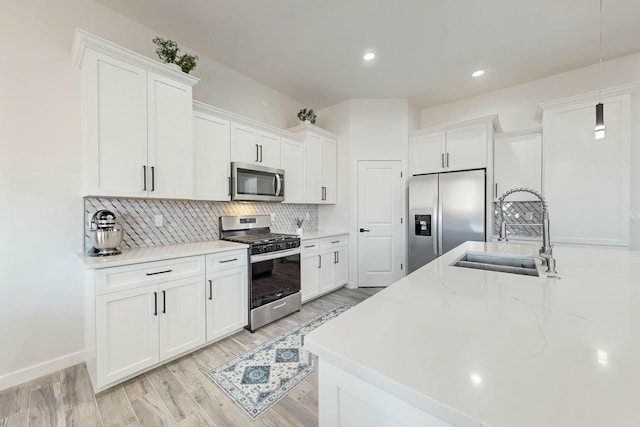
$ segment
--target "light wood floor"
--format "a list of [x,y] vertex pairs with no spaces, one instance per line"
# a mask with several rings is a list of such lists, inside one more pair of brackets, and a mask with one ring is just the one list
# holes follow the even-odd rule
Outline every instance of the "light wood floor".
[[53,426],[102,427],[147,426],[151,427],[170,426],[215,426],[219,427],[242,426],[318,426],[317,374],[311,375],[281,400],[254,421],[215,384],[206,375],[206,371],[291,328],[303,321],[341,304],[356,304],[376,293],[379,289],[361,288],[356,290],[341,289],[303,305],[301,311],[257,330],[254,334],[243,331],[102,392],[94,396],[84,363],[8,389],[0,391],[0,427]]

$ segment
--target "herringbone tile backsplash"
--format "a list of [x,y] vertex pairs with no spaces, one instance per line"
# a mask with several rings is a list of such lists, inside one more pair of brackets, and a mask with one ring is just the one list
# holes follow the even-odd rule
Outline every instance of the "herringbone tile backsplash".
[[[304,231],[318,231],[318,205],[270,203],[218,202],[179,200],[100,198],[87,197],[84,201],[85,219],[85,251],[92,247],[91,240],[88,233],[90,218],[97,210],[106,209],[112,211],[116,216],[118,224],[124,229],[122,248],[144,247],[214,240],[219,240],[219,217],[230,215],[275,214],[272,231],[287,233],[296,233],[295,218],[305,218],[309,213],[309,220],[305,219],[303,227]],[[163,215],[163,227],[155,226],[155,217],[159,214]]]

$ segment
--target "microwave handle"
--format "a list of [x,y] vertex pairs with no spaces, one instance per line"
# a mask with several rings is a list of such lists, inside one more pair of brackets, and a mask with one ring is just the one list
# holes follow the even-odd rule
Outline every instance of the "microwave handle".
[[282,181],[280,175],[281,174],[275,174],[275,181],[276,185],[275,192],[275,196],[279,196],[281,193]]

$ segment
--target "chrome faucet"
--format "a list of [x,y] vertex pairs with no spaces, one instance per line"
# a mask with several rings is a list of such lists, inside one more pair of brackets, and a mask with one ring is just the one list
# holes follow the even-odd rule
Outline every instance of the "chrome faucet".
[[556,262],[553,256],[553,246],[550,241],[549,219],[548,206],[545,198],[538,192],[534,190],[526,188],[516,188],[507,191],[499,197],[499,205],[501,221],[499,241],[508,241],[507,236],[506,227],[507,225],[504,219],[503,202],[506,197],[517,192],[524,192],[532,194],[541,200],[542,207],[542,224],[543,244],[539,251],[539,255],[546,262],[547,268],[546,272],[556,274]]

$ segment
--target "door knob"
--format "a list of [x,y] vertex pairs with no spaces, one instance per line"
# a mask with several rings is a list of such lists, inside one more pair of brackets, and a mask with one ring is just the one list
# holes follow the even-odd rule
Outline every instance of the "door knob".
[[363,232],[370,232],[370,230],[362,228],[361,228],[358,230],[362,233]]

